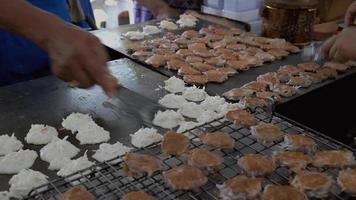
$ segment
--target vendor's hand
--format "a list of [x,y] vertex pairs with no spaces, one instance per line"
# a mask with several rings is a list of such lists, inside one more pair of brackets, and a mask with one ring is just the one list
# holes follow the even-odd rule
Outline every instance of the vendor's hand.
[[162,6],[164,7],[158,10],[157,11],[156,15],[156,19],[161,20],[165,19],[179,16],[179,14],[177,10],[168,6],[169,5],[164,5],[166,6]]
[[325,57],[331,60],[337,61],[340,62],[346,62],[350,60],[356,60],[356,28],[350,27],[349,28],[345,28],[341,33],[332,37],[325,42],[321,48],[321,50]]
[[356,16],[356,1],[349,6],[345,15],[345,25],[348,26],[352,26],[354,23]]
[[55,75],[63,80],[82,88],[87,88],[96,84],[100,85],[109,96],[110,96],[114,93],[118,83],[115,77],[112,76],[106,64],[108,57],[104,48],[101,44],[98,38],[78,28],[71,25],[66,25],[61,29],[50,35],[44,45],[50,56],[52,70]]

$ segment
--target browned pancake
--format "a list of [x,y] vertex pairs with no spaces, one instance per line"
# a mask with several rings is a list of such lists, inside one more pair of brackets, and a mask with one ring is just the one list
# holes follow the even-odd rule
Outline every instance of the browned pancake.
[[165,181],[172,189],[179,190],[193,190],[198,188],[202,186],[207,183],[208,179],[207,178],[203,173],[202,171],[195,167],[187,165],[182,165],[167,171],[163,172],[163,176]]
[[158,158],[154,156],[146,154],[134,153],[129,153],[125,156],[124,161],[124,170],[126,175],[129,176],[139,176],[143,174],[147,174],[150,176],[155,172],[160,170],[161,169],[162,161]]
[[161,148],[162,152],[168,155],[175,155],[175,156],[183,154],[189,148],[190,142],[189,138],[183,134],[177,133],[173,131],[167,131],[162,140]]
[[227,133],[219,131],[216,132],[208,133],[203,134],[200,138],[203,143],[208,145],[214,148],[221,149],[232,149],[234,146],[234,141],[231,136]]

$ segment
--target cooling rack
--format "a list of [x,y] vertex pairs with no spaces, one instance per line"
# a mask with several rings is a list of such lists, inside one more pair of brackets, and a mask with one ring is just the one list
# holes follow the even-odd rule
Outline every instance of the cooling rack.
[[[199,135],[205,132],[222,131],[229,133],[235,141],[235,145],[233,149],[229,150],[210,150],[224,157],[224,162],[222,166],[208,176],[208,183],[194,191],[173,190],[166,185],[161,174],[157,173],[150,177],[144,176],[134,178],[124,176],[122,168],[123,162],[121,157],[94,166],[67,177],[50,181],[47,185],[42,186],[32,191],[27,199],[31,200],[36,199],[60,199],[61,194],[75,186],[80,186],[86,189],[93,194],[99,199],[115,200],[119,199],[128,192],[141,190],[146,192],[158,199],[162,199],[172,200],[176,199],[189,200],[211,200],[219,199],[219,191],[216,186],[233,177],[242,173],[242,170],[237,166],[236,157],[250,153],[270,155],[275,151],[281,150],[280,142],[267,145],[258,143],[251,135],[249,129],[237,127],[231,123],[222,118],[184,132],[191,138],[191,148],[208,148],[206,145],[201,143],[199,139]],[[272,123],[278,126],[286,133],[305,133],[314,139],[318,145],[318,149],[322,150],[343,149],[347,149],[351,151],[355,154],[355,150],[332,139],[294,123],[289,122],[281,117],[259,109],[254,113],[258,121]],[[162,171],[168,170],[187,162],[183,157],[177,157],[167,156],[161,153],[159,142],[142,149],[135,149],[136,152],[155,155],[163,161]],[[286,167],[278,167],[273,174],[264,178],[263,185],[272,184],[288,184],[293,175]],[[345,200],[352,199],[352,196],[337,189],[331,193],[328,199],[341,199]],[[338,169],[317,169],[337,179]],[[317,170],[309,166],[306,170]]]

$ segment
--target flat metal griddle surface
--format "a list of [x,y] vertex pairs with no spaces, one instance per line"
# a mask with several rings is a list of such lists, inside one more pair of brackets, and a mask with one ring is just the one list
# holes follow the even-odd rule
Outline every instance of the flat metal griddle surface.
[[[111,133],[111,137],[110,144],[119,141],[126,145],[130,145],[130,139],[129,134],[133,133],[143,126],[147,126],[137,114],[148,115],[153,115],[151,110],[140,110],[142,106],[155,108],[155,103],[163,91],[157,91],[154,89],[163,84],[166,77],[138,65],[127,59],[115,61],[110,63],[112,72],[120,79],[122,84],[131,90],[121,88],[121,95],[125,95],[124,99],[138,99],[141,101],[134,101],[135,105],[128,106],[123,102],[118,101],[113,105],[99,87],[95,87],[89,90],[75,89],[69,87],[64,83],[51,76],[6,87],[0,88],[0,134],[10,134],[15,133],[16,137],[23,142],[25,149],[30,148],[38,152],[44,145],[29,145],[25,143],[24,138],[31,125],[36,123],[49,125],[59,129],[63,118],[73,112],[89,113],[99,125],[103,127]],[[66,135],[69,135],[69,141],[82,150],[78,156],[82,156],[85,150],[88,150],[89,158],[92,154],[92,150],[97,149],[99,145],[79,145],[79,143],[71,133],[61,131],[59,137],[62,138]],[[57,178],[55,171],[50,171],[47,164],[38,157],[32,169],[40,171],[48,175],[50,179]],[[0,175],[0,191],[9,190],[8,182],[12,175]]]
[[[128,49],[128,45],[135,43],[140,43],[144,40],[134,41],[130,40],[122,35],[130,31],[142,31],[142,28],[146,25],[154,25],[159,26],[160,21],[156,20],[152,20],[144,23],[128,25],[123,25],[113,29],[107,29],[92,31],[91,33],[98,37],[104,45],[112,49],[117,51],[123,55],[139,63],[144,66],[170,77],[176,75],[177,73],[173,71],[166,69],[162,67],[158,68],[155,68],[135,58],[129,53]],[[163,30],[161,33],[145,37],[145,39],[151,39],[163,37],[167,32],[172,32],[180,34],[187,30],[195,30],[199,31],[201,28],[206,27],[210,25],[214,25],[213,23],[200,19],[199,20],[196,27],[192,28],[186,27],[188,28],[179,28],[178,30],[172,31]],[[249,29],[249,25],[245,23],[236,21],[237,27],[245,30]]]

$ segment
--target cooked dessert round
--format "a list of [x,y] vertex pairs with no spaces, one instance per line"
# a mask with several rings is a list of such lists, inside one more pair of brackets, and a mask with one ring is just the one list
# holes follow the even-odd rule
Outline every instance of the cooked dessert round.
[[314,140],[311,138],[305,135],[301,134],[289,133],[291,134],[286,134],[284,137],[284,141],[282,145],[288,150],[295,151],[301,151],[310,154],[316,151],[316,146],[317,146]]
[[123,166],[126,175],[129,176],[139,176],[143,174],[148,174],[146,175],[150,176],[155,172],[160,170],[161,169],[162,161],[158,158],[154,156],[146,154],[134,153],[129,153],[125,156],[124,161],[124,168]]
[[135,192],[130,192],[124,195],[121,199],[122,200],[155,200],[155,198],[145,192],[141,191],[133,191]]
[[64,193],[60,198],[62,200],[94,200],[96,199],[95,196],[83,188],[81,187],[74,187]]
[[316,167],[324,167],[341,168],[349,166],[352,166],[355,162],[355,158],[352,152],[344,150],[331,150],[327,151],[320,151],[315,154],[313,160],[312,165]]
[[323,198],[327,197],[329,192],[332,185],[332,178],[322,173],[316,172],[299,172],[301,173],[297,174],[291,183],[291,185],[295,187],[301,191],[304,191],[307,195],[309,197]]
[[280,85],[275,85],[273,89],[271,90],[274,92],[278,94],[283,97],[289,97],[293,96],[297,93],[297,89],[295,87],[284,84],[278,84]]
[[237,126],[243,127],[247,127],[247,128],[256,124],[257,124],[257,120],[254,115],[253,115],[246,111],[241,109],[237,109],[235,110],[230,111],[226,114],[226,118]]
[[204,84],[208,83],[208,77],[205,75],[184,75],[183,77],[184,81],[190,84],[199,85],[206,85]]
[[305,169],[310,162],[311,161],[310,157],[306,155],[302,152],[299,152],[288,151],[284,152],[279,152],[274,155],[273,154],[273,159],[277,165],[285,166],[289,168],[291,170],[295,172],[298,172],[302,170],[303,169]]
[[261,199],[264,200],[306,200],[308,199],[305,194],[299,191],[293,187],[292,186],[282,185],[267,185],[265,188]]
[[225,200],[238,199],[252,199],[256,198],[261,191],[262,189],[262,179],[258,178],[248,177],[244,175],[239,175],[237,176],[232,178],[226,181],[225,181],[223,185],[218,185],[218,187],[220,191],[220,197]]
[[243,86],[245,88],[251,89],[255,91],[265,91],[269,88],[269,84],[265,82],[259,82],[253,81],[249,83],[248,83]]
[[182,165],[167,171],[163,172],[163,176],[165,181],[172,189],[179,190],[191,190],[196,189],[202,186],[207,183],[208,179],[207,178],[203,173],[202,171],[195,167],[188,165]]
[[251,176],[262,176],[269,175],[273,173],[276,167],[275,164],[272,159],[267,156],[265,156],[257,154],[247,154],[238,159],[238,166],[242,168],[246,174],[250,175]]
[[269,144],[267,143],[277,142],[283,139],[284,132],[277,126],[269,123],[265,123],[263,122],[259,124],[250,128],[252,136],[254,136],[257,141],[259,142]]
[[273,86],[279,84],[280,82],[280,80],[278,78],[277,73],[273,72],[269,72],[265,74],[263,74],[258,76],[256,80],[258,81],[256,82],[264,82],[268,84],[269,84],[270,88],[273,88]]
[[343,72],[349,69],[350,67],[350,66],[345,64],[333,62],[327,62],[322,66],[325,67],[337,70],[338,71]]
[[352,169],[349,169],[343,170],[339,172],[339,175],[337,180],[343,191],[344,191],[353,195],[356,195],[356,168]]
[[255,97],[247,96],[240,100],[242,101],[238,102],[245,108],[249,108],[255,110],[253,109],[260,108],[264,108],[268,106],[268,102],[264,99],[259,98]]
[[297,65],[299,69],[304,70],[302,71],[312,72],[316,72],[316,70],[320,68],[320,65],[316,63],[302,63]]
[[232,149],[234,146],[234,141],[231,136],[227,133],[219,131],[216,132],[208,133],[202,135],[200,138],[203,143],[208,145],[214,148],[221,149]]
[[323,68],[319,68],[316,73],[323,77],[325,79],[335,79],[338,75],[337,71],[334,69],[326,67],[321,67]]
[[223,96],[229,100],[231,100],[236,101],[241,99],[246,96],[250,96],[254,94],[254,90],[249,89],[245,88],[235,88],[229,91],[224,93]]
[[256,92],[256,94],[255,94],[257,98],[265,99],[266,100],[270,100],[278,102],[281,101],[281,98],[279,94],[272,92]]
[[223,158],[220,156],[214,153],[209,151],[206,149],[197,149],[199,148],[189,151],[188,156],[188,164],[199,168],[202,169],[213,169],[218,167],[222,165],[223,161]]
[[285,66],[281,66],[278,70],[277,73],[286,73],[290,75],[290,76],[294,76],[299,74],[302,70],[301,69],[296,67],[292,65],[283,65]]
[[190,141],[188,137],[183,134],[177,133],[173,131],[168,131],[164,136],[162,141],[161,148],[162,152],[168,155],[173,155],[175,156],[183,154],[189,147],[190,143]]
[[307,88],[305,87],[310,87],[312,85],[312,81],[306,76],[299,75],[297,76],[290,77],[289,81],[286,84],[293,86]]

